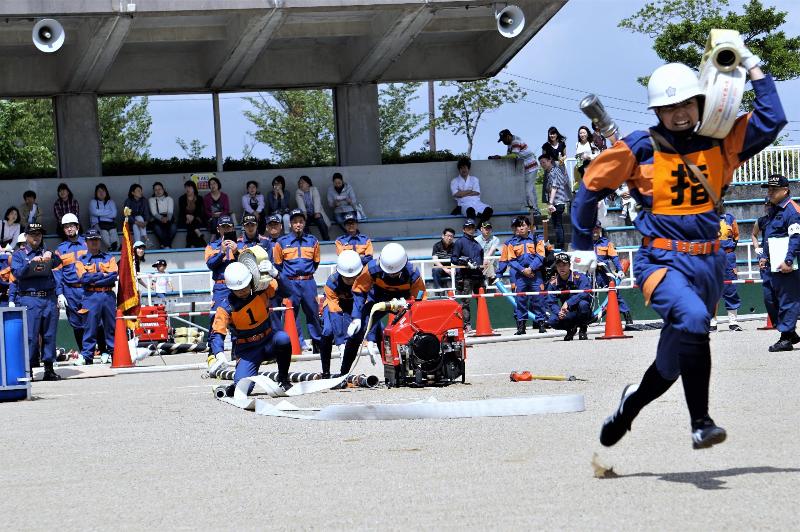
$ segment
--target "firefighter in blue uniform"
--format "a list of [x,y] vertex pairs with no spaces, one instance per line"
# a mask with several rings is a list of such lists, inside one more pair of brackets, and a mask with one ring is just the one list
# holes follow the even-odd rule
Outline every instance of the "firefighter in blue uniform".
[[114,290],[118,277],[118,267],[115,259],[109,253],[101,251],[101,236],[99,231],[95,229],[89,229],[85,234],[87,252],[76,262],[76,269],[77,277],[83,285],[84,295],[82,303],[82,310],[85,315],[85,326],[82,344],[81,355],[85,364],[92,364],[96,346],[104,340],[106,349],[113,354],[115,328],[116,298]]
[[[588,340],[587,328],[592,319],[591,304],[591,293],[581,293],[579,294],[551,294],[547,296],[548,316],[548,324],[553,328],[567,331],[563,341],[569,341],[573,340],[575,333],[579,331],[579,340]],[[546,291],[583,290],[587,290],[592,288],[591,282],[585,274],[571,270],[570,257],[567,253],[558,253],[555,257],[555,265],[556,273],[550,280],[546,287]]]
[[[475,240],[476,224],[473,219],[466,219],[463,225],[463,235],[455,241],[451,257],[451,264],[459,267],[456,271],[456,291],[459,295],[478,294],[484,283],[483,267],[484,254],[482,245]],[[470,299],[461,299],[465,331],[469,331],[471,318]]]
[[[511,222],[515,235],[505,242],[501,251],[501,257],[496,271],[499,278],[505,270],[509,268],[511,280],[515,287],[515,292],[523,292],[540,291],[544,289],[543,275],[545,252],[545,243],[542,235],[530,230],[530,220],[525,216],[518,216]],[[526,331],[526,321],[529,316],[529,311],[533,312],[536,317],[540,333],[546,332],[545,323],[545,311],[544,296],[517,296],[514,314],[517,324],[517,330],[515,335],[524,335]]]
[[[736,265],[736,248],[739,238],[739,228],[735,217],[730,213],[720,213],[720,230],[719,235],[720,247],[725,253],[724,281],[738,280]],[[722,298],[728,315],[730,331],[743,331],[737,322],[737,314],[742,302],[735,284],[723,284]],[[710,330],[713,331],[717,329],[716,308],[711,320]]]
[[80,351],[82,346],[85,324],[85,313],[80,312],[84,295],[83,285],[77,277],[76,268],[77,262],[86,254],[87,250],[85,239],[79,235],[79,221],[76,215],[72,213],[66,213],[61,220],[62,228],[66,238],[56,248],[55,253],[62,261],[61,267],[53,271],[57,282],[57,292],[60,309],[64,307],[68,322],[73,331],[77,347]]
[[346,233],[336,239],[335,243],[336,247],[337,255],[339,255],[345,250],[349,249],[355,251],[361,258],[362,264],[366,265],[372,260],[374,251],[371,239],[359,231],[358,222],[356,214],[351,212],[344,215],[344,226]]
[[290,212],[290,220],[291,232],[279,238],[273,249],[273,257],[275,266],[281,274],[281,282],[286,284],[294,309],[302,308],[315,354],[319,352],[319,345],[321,333],[317,295],[317,289],[314,275],[320,263],[320,249],[319,242],[313,235],[304,232],[306,217],[303,211],[296,209]]
[[[762,283],[762,294],[769,319],[773,326],[778,320],[777,309],[773,298],[771,278],[772,278],[772,273],[767,265],[766,256],[764,252],[766,241],[764,231],[769,219],[769,213],[772,205],[768,196],[765,201],[765,214],[757,219],[752,228],[752,240],[759,266],[759,272]],[[761,238],[759,241],[759,234]]]
[[572,207],[574,260],[590,266],[595,259],[591,243],[591,232],[597,220],[597,202],[624,183],[643,209],[634,222],[644,238],[633,265],[636,282],[641,288],[646,301],[664,320],[655,360],[645,373],[640,384],[627,386],[615,411],[602,425],[600,443],[611,447],[625,435],[641,409],[664,393],[681,377],[690,418],[692,445],[697,450],[724,442],[726,431],[715,424],[708,411],[711,358],[709,336],[710,317],[722,291],[725,257],[719,250],[719,200],[731,182],[736,167],[775,141],[786,120],[773,80],[758,68],[759,61],[738,37],[731,40],[741,59],[740,63],[749,73],[755,95],[752,111],[737,118],[726,137],[721,140],[696,134],[705,95],[694,70],[685,65],[674,63],[662,66],[654,71],[648,82],[649,105],[660,121],[648,131],[635,131],[598,155],[586,171]]
[[53,367],[56,356],[56,337],[59,314],[57,303],[56,288],[57,283],[52,270],[60,266],[60,258],[43,246],[43,226],[38,223],[30,223],[26,231],[26,244],[13,253],[11,271],[16,281],[16,305],[27,307],[27,322],[28,344],[31,367],[39,367],[39,337],[42,336],[41,361],[45,368],[43,380],[60,380],[60,376],[54,371]]
[[223,273],[226,286],[231,292],[216,308],[209,336],[209,345],[212,352],[218,360],[224,359],[223,353],[225,336],[230,332],[236,347],[236,354],[239,359],[234,374],[234,383],[227,388],[228,395],[233,395],[233,389],[240,379],[257,375],[262,362],[269,360],[276,360],[278,365],[278,382],[285,391],[292,387],[288,379],[288,372],[291,361],[291,341],[284,331],[274,331],[271,326],[269,299],[280,297],[279,293],[280,287],[273,275],[278,273],[270,262],[266,260],[259,264],[260,271],[272,276],[266,289],[255,292],[252,287],[252,275],[244,264],[237,262],[228,265]]
[[323,327],[320,348],[320,355],[323,378],[329,378],[332,347],[334,343],[338,346],[342,359],[340,373],[345,374],[349,371],[357,351],[358,345],[357,337],[351,337],[348,333],[348,327],[352,321],[353,305],[353,285],[364,268],[358,253],[352,250],[345,250],[337,257],[336,270],[327,280],[324,289],[325,298],[323,304]]
[[278,240],[282,235],[282,221],[279,215],[274,214],[267,217],[266,222],[266,234],[264,238],[264,242],[262,245],[267,252],[271,262],[273,262],[273,249]]
[[[625,278],[625,273],[614,245],[607,237],[603,235],[603,229],[599,220],[593,230],[593,242],[594,250],[597,256],[598,266],[602,263],[604,267],[598,267],[595,274],[595,280],[597,288],[604,288],[608,287],[611,279],[614,278],[616,285]],[[619,309],[623,316],[626,325],[632,325],[633,321],[629,307],[619,291],[617,291],[617,296]]]
[[242,219],[243,232],[238,241],[238,248],[241,250],[256,246],[262,246],[265,250],[270,247],[265,238],[258,234],[258,218],[252,214],[245,214]]
[[[764,229],[763,257],[760,262],[770,273],[769,289],[777,312],[777,321],[773,324],[781,334],[779,340],[769,348],[769,352],[791,351],[794,344],[800,342],[800,337],[796,331],[796,323],[800,314],[800,271],[796,270],[797,259],[800,254],[800,206],[791,199],[788,179],[782,175],[776,174],[769,177],[768,183],[762,187],[768,188],[768,196],[771,206]],[[770,251],[770,241],[779,238],[789,238],[786,254],[782,256],[774,256]]]
[[369,262],[357,279],[352,289],[354,299],[352,316],[353,320],[348,327],[347,334],[356,338],[354,345],[360,345],[366,333],[368,341],[368,348],[372,356],[380,355],[378,345],[381,341],[383,328],[381,321],[387,312],[376,312],[373,317],[373,324],[369,331],[365,330],[374,303],[387,302],[393,299],[423,299],[427,297],[425,284],[416,267],[409,262],[405,249],[399,243],[389,243],[382,250],[378,258]]

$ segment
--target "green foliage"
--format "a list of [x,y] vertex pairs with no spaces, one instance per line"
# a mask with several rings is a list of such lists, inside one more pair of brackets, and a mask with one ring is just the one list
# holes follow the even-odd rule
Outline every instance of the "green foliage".
[[180,137],[176,137],[176,142],[179,146],[186,154],[190,159],[198,159],[202,157],[202,152],[207,146],[206,144],[202,144],[199,139],[194,139],[189,143]]
[[410,103],[419,98],[415,94],[422,83],[393,83],[381,86],[379,96],[380,145],[382,153],[389,154],[399,154],[407,145],[411,141],[427,129],[426,115],[412,113],[410,109]]
[[49,99],[20,99],[18,100],[0,100],[0,170],[7,170],[11,175],[41,172],[48,173],[55,171],[55,148],[52,105]]
[[[719,28],[735,30],[739,32],[748,48],[763,60],[762,71],[770,74],[778,81],[794,79],[800,76],[800,37],[788,37],[778,28],[786,22],[787,12],[778,11],[773,7],[766,7],[758,0],[751,0],[743,6],[743,14],[730,11],[723,13],[723,7],[728,7],[728,0],[654,0],[630,17],[620,21],[619,27],[643,34],[654,40],[653,48],[657,55],[666,62],[680,62],[697,69],[705,49],[705,44],[711,29]],[[743,100],[743,108],[750,108],[754,97],[752,91],[747,91]],[[640,78],[640,82],[646,84],[647,78]]]
[[269,92],[270,100],[263,96],[246,98],[255,109],[245,111],[245,116],[258,128],[253,136],[258,141],[267,145],[281,162],[295,166],[311,165],[318,166],[333,164],[335,160],[334,121],[331,92],[327,90],[288,90]]
[[148,97],[140,97],[117,96],[98,98],[98,120],[100,127],[102,162],[113,161],[140,160],[149,158],[149,154],[152,119],[148,109]]
[[466,154],[454,154],[448,150],[440,150],[433,152],[426,150],[421,150],[412,152],[408,154],[402,155],[396,152],[384,152],[382,158],[382,164],[403,164],[412,163],[441,162],[456,161],[460,158],[466,156]]
[[496,79],[485,79],[471,82],[442,82],[442,86],[455,88],[457,93],[450,95],[445,95],[439,98],[439,105],[440,115],[438,123],[448,128],[456,135],[465,134],[467,141],[467,156],[471,156],[475,135],[481,119],[485,113],[491,112],[508,103],[514,103],[528,95],[514,81],[502,82]]

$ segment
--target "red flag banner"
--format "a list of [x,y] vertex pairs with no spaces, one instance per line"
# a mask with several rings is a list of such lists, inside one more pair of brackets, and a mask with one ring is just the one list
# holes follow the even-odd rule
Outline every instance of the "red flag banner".
[[[127,219],[130,214],[130,209],[126,207],[124,211],[123,236],[118,271],[117,308],[121,311],[123,316],[138,317],[139,312],[140,302],[133,259],[132,236],[130,226]],[[129,329],[136,329],[138,326],[138,320],[126,319],[126,324]]]

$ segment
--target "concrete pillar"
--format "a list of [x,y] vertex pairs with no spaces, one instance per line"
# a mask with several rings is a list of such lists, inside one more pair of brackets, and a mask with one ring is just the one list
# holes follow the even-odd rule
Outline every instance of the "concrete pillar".
[[59,178],[86,177],[102,176],[100,134],[98,121],[97,98],[96,94],[80,94],[78,95],[65,95],[53,97],[58,174]]
[[335,118],[335,130],[337,154],[337,164],[341,166],[370,165],[381,164],[381,157],[378,102],[378,90],[376,84],[337,86],[333,91],[333,99]]
[[217,172],[221,173],[223,170],[224,161],[223,158],[222,142],[219,97],[219,93],[215,92],[212,95],[213,117],[214,122],[215,144],[215,155]]

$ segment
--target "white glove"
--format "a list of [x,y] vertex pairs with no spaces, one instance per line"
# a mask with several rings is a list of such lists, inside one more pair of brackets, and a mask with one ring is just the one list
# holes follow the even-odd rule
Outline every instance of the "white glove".
[[748,71],[761,63],[761,58],[752,53],[747,47],[740,35],[730,40],[730,41],[736,48],[740,56],[740,65]]
[[376,357],[380,357],[380,351],[378,345],[374,342],[368,340],[367,347],[371,363],[374,367],[376,364]]
[[63,296],[63,294],[57,296],[57,302],[58,308],[62,309],[66,309],[69,307],[67,299],[64,294]]
[[755,251],[755,254],[759,256],[763,255],[763,248],[759,247],[756,247],[754,251]]
[[215,361],[209,365],[208,371],[209,375],[213,377],[217,375],[217,373],[227,365],[227,361],[225,357],[224,352],[220,352],[215,354]]
[[348,336],[354,336],[361,328],[362,323],[360,319],[353,319],[349,325],[347,329],[347,332]]
[[274,278],[278,277],[279,273],[278,271],[270,261],[265,259],[259,263],[258,267],[260,272],[268,274],[270,277]]
[[408,308],[408,303],[405,299],[399,298],[395,298],[389,301],[390,308],[391,307],[394,309],[404,309]]
[[622,280],[623,280],[627,277],[624,271],[617,271],[616,274],[617,279]]
[[580,251],[572,251],[572,265],[577,270],[590,274],[594,273],[597,267],[597,257],[594,250],[584,250]]
[[14,301],[9,301],[8,304],[9,307],[16,307],[16,305]]

